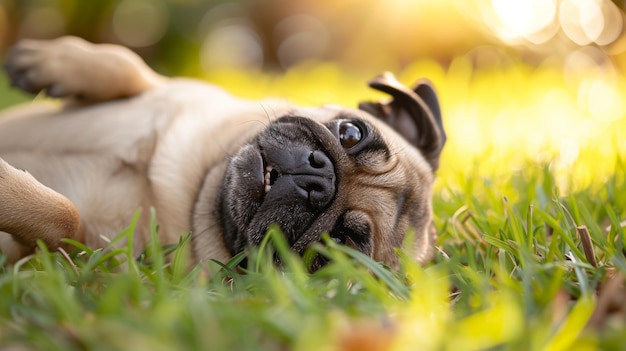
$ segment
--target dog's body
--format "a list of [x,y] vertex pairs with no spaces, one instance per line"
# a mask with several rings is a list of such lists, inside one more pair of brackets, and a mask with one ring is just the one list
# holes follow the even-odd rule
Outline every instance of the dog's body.
[[[73,238],[96,248],[128,226],[137,208],[144,211],[136,230],[134,246],[140,251],[148,240],[148,208],[155,208],[162,243],[175,243],[179,236],[191,231],[193,256],[197,260],[215,259],[226,260],[249,245],[258,244],[269,225],[278,223],[293,249],[300,252],[327,232],[335,239],[393,266],[397,262],[393,249],[399,247],[407,231],[416,229],[416,258],[423,262],[431,256],[433,247],[431,189],[441,147],[445,140],[436,96],[428,83],[418,85],[413,92],[386,75],[372,85],[396,98],[389,104],[365,103],[360,111],[335,107],[300,108],[281,101],[254,102],[236,98],[216,87],[192,80],[161,78],[128,50],[115,46],[90,44],[76,38],[62,38],[51,42],[25,41],[10,53],[6,66],[13,83],[32,93],[46,88],[48,95],[66,98],[69,105],[63,108],[34,104],[13,108],[0,115],[0,160],[0,196],[0,248],[12,261],[32,252],[38,238],[51,247],[62,247],[61,238]],[[404,139],[389,126],[401,131]]]

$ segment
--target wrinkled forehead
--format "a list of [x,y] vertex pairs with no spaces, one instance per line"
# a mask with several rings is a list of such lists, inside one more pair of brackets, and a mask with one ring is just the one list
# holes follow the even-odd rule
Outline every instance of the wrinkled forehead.
[[297,107],[291,110],[290,114],[298,115],[304,117],[310,118],[319,122],[322,123],[342,118],[360,118],[368,114],[360,110],[347,108],[336,105],[324,105],[320,107]]

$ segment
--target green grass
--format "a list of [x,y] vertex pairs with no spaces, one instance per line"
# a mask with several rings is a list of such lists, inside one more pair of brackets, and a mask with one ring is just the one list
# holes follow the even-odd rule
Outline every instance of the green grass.
[[0,77],[0,110],[4,109],[17,103],[23,102],[27,102],[31,98],[23,93],[11,87],[8,81],[3,74]]
[[[155,240],[143,254],[123,245],[98,250],[82,247],[67,255],[42,251],[14,266],[2,265],[0,273],[0,349],[9,346],[41,350],[368,350],[440,350],[616,350],[626,343],[623,290],[610,288],[626,270],[624,229],[621,223],[626,216],[626,147],[623,142],[624,118],[603,118],[617,111],[590,111],[575,102],[584,78],[571,87],[553,66],[533,70],[521,64],[506,70],[486,69],[468,73],[464,62],[455,62],[446,72],[429,61],[412,65],[401,77],[429,76],[439,88],[450,139],[443,156],[434,195],[435,223],[439,236],[436,260],[422,268],[403,255],[400,271],[391,271],[355,252],[329,242],[314,249],[332,259],[331,263],[313,274],[307,273],[300,258],[288,253],[278,231],[272,228],[263,246],[248,253],[248,269],[235,269],[242,256],[222,264],[215,262],[189,269],[185,256],[186,237],[175,247],[160,247]],[[294,72],[284,77],[228,75],[214,79],[245,95],[263,94],[255,89],[278,93],[292,91],[291,98],[313,104],[333,93],[323,88],[345,74],[329,66],[319,66],[310,71]],[[349,104],[363,92],[349,89],[334,97]],[[578,228],[587,227],[594,252],[585,251]],[[510,130],[492,121],[503,112],[512,113]],[[609,313],[604,313],[607,296],[619,300]],[[273,249],[282,254],[284,267],[274,266]],[[117,238],[121,241],[133,235],[133,224]],[[357,86],[356,79],[348,77],[346,85]],[[294,88],[307,80],[306,88]],[[566,109],[568,119],[558,114]]]
[[[595,292],[610,274],[626,269],[623,234],[615,211],[625,207],[626,195],[617,190],[624,189],[624,166],[601,191],[585,190],[565,198],[557,198],[549,170],[533,165],[525,178],[529,189],[517,188],[526,195],[513,203],[494,191],[482,198],[454,192],[449,199],[435,198],[435,207],[453,216],[440,216],[437,224],[440,229],[440,250],[434,263],[422,268],[403,256],[402,268],[395,273],[351,250],[327,243],[315,249],[332,258],[332,263],[310,275],[299,257],[289,253],[278,230],[272,229],[261,249],[248,254],[248,269],[241,271],[234,268],[242,256],[222,265],[215,262],[190,270],[183,254],[189,238],[182,238],[179,247],[160,247],[155,240],[144,253],[134,253],[129,246],[92,250],[84,246],[67,256],[45,250],[13,267],[5,266],[0,274],[0,345],[21,345],[44,350],[191,350],[198,349],[231,350],[327,350],[348,349],[358,341],[379,342],[393,349],[505,349],[528,350],[617,349],[625,340],[623,318],[604,318],[601,328],[585,327],[598,301]],[[594,244],[597,268],[588,263],[575,226],[586,224]],[[468,177],[468,185],[489,192],[491,180]],[[283,269],[275,268],[271,246],[285,258]],[[132,224],[117,240],[127,239],[133,232]],[[163,258],[173,250],[170,264]],[[606,233],[605,224],[612,224]]]

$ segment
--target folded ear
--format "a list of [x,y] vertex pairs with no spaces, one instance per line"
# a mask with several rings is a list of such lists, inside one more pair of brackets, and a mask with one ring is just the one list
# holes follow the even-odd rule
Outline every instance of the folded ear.
[[439,102],[435,91],[431,83],[425,79],[419,80],[412,90],[401,83],[391,73],[387,72],[380,75],[369,82],[370,87],[387,93],[392,96],[392,100],[388,102],[363,102],[359,104],[359,109],[363,110],[384,121],[414,146],[419,149],[435,171],[438,167],[440,154],[446,140],[446,135],[443,127]]

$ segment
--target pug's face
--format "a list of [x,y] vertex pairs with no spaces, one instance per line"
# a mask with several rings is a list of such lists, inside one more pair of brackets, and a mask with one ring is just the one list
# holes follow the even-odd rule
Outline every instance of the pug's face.
[[300,254],[313,243],[319,242],[323,233],[328,233],[333,240],[351,247],[377,260],[392,266],[397,266],[397,257],[394,250],[402,245],[405,236],[410,230],[415,232],[415,257],[420,263],[431,257],[435,238],[431,223],[432,216],[431,191],[439,154],[445,138],[441,124],[438,104],[432,88],[424,82],[420,88],[428,87],[426,99],[418,94],[419,89],[409,90],[387,75],[378,78],[378,83],[399,90],[391,92],[395,99],[389,103],[364,103],[359,110],[328,107],[295,110],[275,120],[232,157],[226,171],[220,202],[220,208],[226,246],[233,255],[262,241],[270,225],[278,224],[292,249]]

